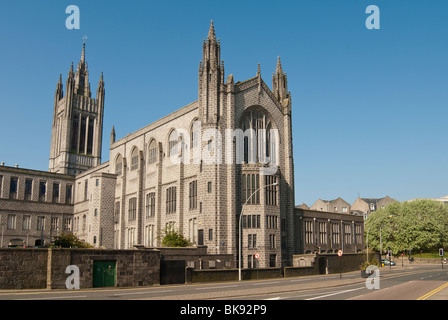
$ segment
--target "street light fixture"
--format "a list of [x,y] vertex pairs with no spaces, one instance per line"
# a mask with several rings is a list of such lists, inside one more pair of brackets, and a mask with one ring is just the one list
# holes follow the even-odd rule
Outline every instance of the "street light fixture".
[[[242,265],[242,219],[244,206],[246,205],[253,195],[259,191],[263,187],[260,187],[251,194],[246,200],[242,207],[240,216],[239,221],[239,281],[242,281],[241,271]],[[265,188],[271,186],[277,186],[279,182],[275,182],[275,183],[264,186]]]
[[[368,256],[369,254],[369,250],[368,241],[370,228],[374,225],[372,224],[371,224],[368,229],[367,232],[366,242],[367,248],[366,252],[367,254],[367,263],[369,260]],[[381,235],[381,231],[382,225],[380,228],[380,236],[381,248],[382,246]],[[392,218],[393,216],[394,215],[389,215],[388,218]],[[379,249],[382,250],[382,249],[383,248]],[[381,217],[384,218],[386,217]]]

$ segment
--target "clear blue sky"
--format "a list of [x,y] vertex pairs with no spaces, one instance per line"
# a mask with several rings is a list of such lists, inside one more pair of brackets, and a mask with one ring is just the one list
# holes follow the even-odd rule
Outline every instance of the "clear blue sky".
[[[103,161],[109,160],[108,144],[111,127],[115,125],[118,139],[197,99],[197,73],[202,54],[202,42],[213,18],[217,36],[221,39],[222,57],[227,75],[234,74],[235,81],[243,81],[256,75],[259,62],[264,80],[270,86],[277,59],[280,55],[292,96],[296,202],[311,205],[318,199],[332,199],[340,197],[351,203],[358,197],[380,197],[388,195],[401,201],[418,197],[440,197],[448,194],[448,125],[448,0],[416,1],[353,0],[239,1],[146,1],[140,0],[122,1],[2,0],[0,6],[0,115],[0,160],[11,166],[17,163],[20,167],[48,171],[54,92],[61,72],[64,85],[72,60],[75,65],[80,60],[83,35],[87,35],[87,55],[92,93],[96,91],[101,71],[106,84],[106,101],[103,138]],[[372,4],[380,8],[380,30],[369,30],[365,27],[366,7]],[[76,4],[80,10],[80,30],[68,30],[65,25],[67,5]]]

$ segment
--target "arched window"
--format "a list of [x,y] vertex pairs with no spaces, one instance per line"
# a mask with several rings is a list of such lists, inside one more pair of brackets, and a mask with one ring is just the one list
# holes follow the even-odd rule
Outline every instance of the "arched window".
[[199,147],[200,147],[200,136],[201,124],[199,120],[195,120],[193,123],[191,133],[191,143],[192,149]]
[[134,148],[131,154],[131,165],[130,170],[132,171],[138,169],[138,156],[139,150],[136,148]]
[[178,139],[179,141],[179,136],[176,130],[175,129],[171,131],[169,138],[169,143],[168,148],[169,156],[176,155],[177,155],[179,150],[179,146]]
[[191,150],[193,157],[193,163],[198,163],[196,162],[200,160],[201,154],[201,123],[199,120],[195,120],[193,123],[191,131]]
[[117,159],[116,157],[115,168],[115,173],[119,176],[123,175],[122,174],[123,160],[121,155],[118,155]]
[[265,163],[270,162],[276,162],[275,156],[276,152],[276,143],[278,143],[276,136],[273,131],[275,130],[267,114],[262,111],[255,109],[247,110],[242,119],[242,129],[244,132],[244,161],[247,163],[252,163],[261,162]]
[[157,146],[157,142],[154,140],[152,140],[149,145],[148,152],[148,164],[156,163],[157,161],[157,153],[158,149]]

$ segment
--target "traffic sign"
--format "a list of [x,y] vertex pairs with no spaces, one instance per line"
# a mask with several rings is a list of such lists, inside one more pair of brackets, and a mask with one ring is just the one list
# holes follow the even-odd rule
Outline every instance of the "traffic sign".
[[256,257],[254,258],[258,260],[260,258],[260,254],[259,253],[255,253],[254,257]]
[[343,251],[341,250],[342,249],[338,250],[338,255],[340,258],[343,254]]

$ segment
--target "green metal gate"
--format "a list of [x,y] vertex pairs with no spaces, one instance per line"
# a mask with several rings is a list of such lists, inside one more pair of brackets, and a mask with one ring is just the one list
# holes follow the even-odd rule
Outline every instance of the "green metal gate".
[[93,261],[93,287],[115,287],[116,277],[116,261]]

